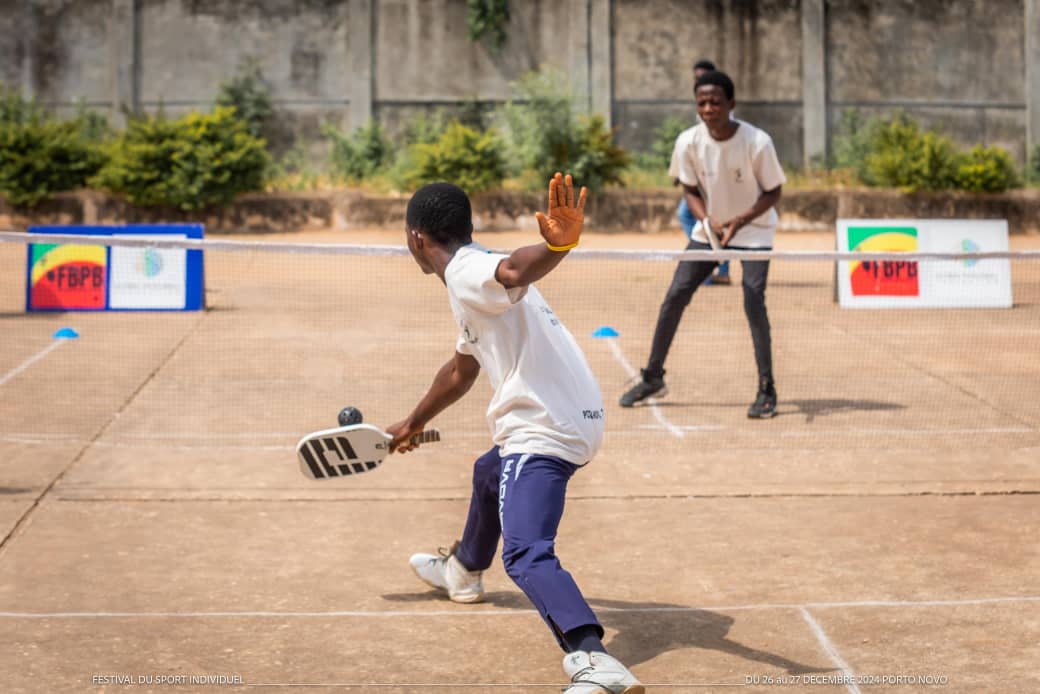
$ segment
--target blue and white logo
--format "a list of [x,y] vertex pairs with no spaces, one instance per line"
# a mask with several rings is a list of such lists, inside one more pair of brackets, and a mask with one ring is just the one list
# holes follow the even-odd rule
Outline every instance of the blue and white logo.
[[[974,241],[970,239],[963,239],[961,242],[961,251],[968,253],[975,253],[981,251],[981,247]],[[963,263],[965,267],[972,267],[977,264],[978,259],[963,259]]]
[[163,267],[163,260],[161,255],[157,249],[150,248],[146,248],[139,257],[137,264],[137,270],[146,277],[152,278],[160,274]]

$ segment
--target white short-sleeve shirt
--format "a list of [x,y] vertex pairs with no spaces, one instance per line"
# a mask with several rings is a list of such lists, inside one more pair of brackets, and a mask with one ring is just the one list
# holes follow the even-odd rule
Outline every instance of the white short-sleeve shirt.
[[505,257],[475,243],[459,248],[444,272],[450,305],[460,330],[456,351],[475,357],[488,376],[494,392],[487,411],[487,423],[502,454],[532,453],[550,455],[580,465],[590,461],[601,445],[604,427],[604,410],[600,388],[577,342],[553,312],[535,286],[507,289],[494,277],[499,264]]
[[[701,123],[681,133],[675,143],[669,173],[684,184],[697,187],[705,201],[708,214],[721,222],[727,221],[751,208],[763,192],[775,189],[787,181],[777,156],[771,137],[762,130],[743,121],[735,120],[738,125],[736,133],[728,140],[718,141],[711,137],[706,125]],[[731,241],[731,246],[751,248],[767,248],[772,246],[778,218],[775,206],[740,229]],[[705,243],[709,242],[699,227],[694,232],[693,239]]]

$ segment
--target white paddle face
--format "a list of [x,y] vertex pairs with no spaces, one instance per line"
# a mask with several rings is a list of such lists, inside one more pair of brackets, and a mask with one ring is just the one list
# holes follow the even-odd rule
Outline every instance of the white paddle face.
[[320,480],[354,475],[370,471],[379,466],[389,451],[388,447],[391,437],[380,429],[368,424],[357,424],[312,433],[302,438],[296,448],[301,471],[308,478]]
[[[295,447],[301,472],[310,479],[322,480],[350,476],[367,472],[377,468],[389,452],[390,435],[371,424],[356,424],[311,433],[301,439]],[[412,441],[418,444],[440,441],[440,433],[431,428],[412,437]]]

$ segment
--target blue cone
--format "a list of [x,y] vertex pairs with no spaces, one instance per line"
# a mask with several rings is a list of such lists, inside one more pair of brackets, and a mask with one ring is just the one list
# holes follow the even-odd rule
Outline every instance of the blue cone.
[[595,330],[592,334],[593,337],[599,338],[618,337],[619,333],[613,328],[609,326],[601,326]]
[[73,328],[65,327],[60,329],[53,334],[53,337],[57,339],[75,339],[79,337],[79,334]]

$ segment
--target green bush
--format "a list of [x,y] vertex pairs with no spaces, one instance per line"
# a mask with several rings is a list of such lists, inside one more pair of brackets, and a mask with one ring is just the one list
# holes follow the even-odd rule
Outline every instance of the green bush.
[[91,109],[81,100],[77,106],[77,111],[73,120],[80,135],[86,140],[93,143],[100,144],[107,142],[111,139],[113,132],[106,117],[99,112]]
[[493,131],[478,132],[454,120],[436,142],[431,144],[417,144],[412,146],[412,158],[415,166],[408,178],[408,185],[413,188],[437,181],[447,181],[457,185],[468,193],[472,194],[498,187],[506,176],[505,164],[501,151],[503,145]]
[[[599,115],[578,118],[577,130],[576,149],[568,158],[570,164],[554,170],[570,172],[576,181],[592,190],[599,190],[609,184],[622,184],[622,171],[631,163],[628,154],[614,142],[612,132],[606,127],[604,118]],[[551,173],[543,170],[546,180]]]
[[961,190],[980,193],[990,193],[1003,192],[1021,184],[1014,161],[1007,151],[998,147],[986,147],[976,146],[967,153],[961,155],[956,174],[956,187]]
[[677,138],[684,131],[692,127],[693,123],[677,116],[668,116],[656,130],[650,153],[655,164],[666,169],[670,166],[671,158]]
[[81,188],[105,164],[106,154],[101,144],[107,135],[107,121],[99,114],[80,105],[76,118],[65,121],[52,120],[34,100],[26,100],[13,90],[0,89],[0,190],[10,202],[17,205],[34,206],[54,193]]
[[89,179],[97,173],[105,163],[106,156],[102,146],[85,138],[77,121],[58,121],[34,119],[24,123],[8,122],[0,123],[0,191],[14,205],[34,206],[56,192],[74,190],[85,186]]
[[323,159],[313,157],[307,146],[303,143],[298,142],[277,158],[273,154],[265,176],[265,188],[271,192],[294,191],[311,191],[331,187],[333,183],[324,168],[327,162]]
[[273,113],[270,88],[263,78],[261,68],[255,60],[250,60],[240,68],[237,75],[220,85],[216,102],[216,107],[230,107],[235,109],[235,115],[246,123],[248,131],[255,137],[263,137],[268,123]]
[[467,19],[468,35],[471,41],[477,42],[487,35],[489,52],[496,55],[508,38],[505,28],[510,19],[510,0],[467,0]]
[[636,153],[632,156],[632,160],[622,175],[623,180],[622,185],[635,188],[658,188],[672,186],[673,180],[667,175],[675,142],[680,133],[694,124],[676,116],[669,116],[654,132],[654,139],[649,150]]
[[0,124],[24,124],[34,120],[45,120],[46,115],[35,99],[27,100],[16,90],[0,86]]
[[546,180],[557,171],[573,173],[576,182],[595,190],[609,183],[620,183],[623,170],[629,163],[628,154],[614,142],[613,135],[600,116],[580,117],[575,114],[574,99],[560,73],[547,69],[536,73],[530,73],[513,85],[520,98],[503,106],[498,113],[507,133],[508,160],[515,173],[535,172],[526,179],[536,181],[539,190]]
[[477,97],[469,96],[460,101],[455,110],[453,119],[458,121],[467,127],[480,131],[486,131],[490,125],[489,120],[493,115],[493,108],[489,105],[480,101]]
[[903,115],[898,115],[891,120],[878,126],[871,139],[870,150],[866,157],[866,169],[869,181],[876,185],[899,188],[907,192],[948,190],[956,187],[960,155],[950,140],[933,131],[922,131],[914,121]]
[[395,154],[393,162],[387,171],[386,180],[396,190],[406,190],[410,188],[415,166],[413,145],[436,143],[448,128],[450,121],[443,109],[437,109],[430,112],[421,112],[411,117],[405,124],[397,139],[400,144]]
[[867,166],[867,158],[874,146],[874,141],[881,126],[881,121],[875,119],[867,121],[857,109],[851,109],[843,112],[837,126],[832,148],[831,167],[852,171],[861,182],[867,185],[878,185],[872,178]]
[[[424,112],[414,115],[406,122],[400,138],[405,145],[422,144],[430,144],[436,142],[448,128],[450,121],[443,110],[439,109],[429,113]],[[406,146],[402,151],[408,150]]]
[[131,202],[145,206],[172,206],[186,211],[197,210],[213,205],[227,205],[239,193],[262,189],[264,173],[270,163],[264,140],[253,136],[231,108],[219,107],[211,114],[193,113],[173,121],[162,116],[133,119],[112,147],[112,157],[95,179],[96,184],[111,191],[124,193]]
[[834,142],[832,163],[836,168],[850,170],[865,185],[895,187],[909,192],[918,191],[963,190],[974,192],[1002,192],[1020,184],[1020,178],[1010,155],[1002,148],[977,146],[968,152],[959,151],[950,139],[930,130],[922,130],[917,123],[903,113],[886,120],[878,119],[866,120],[855,109],[843,113]]
[[499,108],[497,116],[505,132],[509,163],[514,174],[526,169],[540,170],[563,133],[569,133],[574,123],[574,112],[573,98],[564,83],[562,74],[551,69],[544,69],[538,72],[530,72],[512,85],[518,97],[515,101],[511,100]]
[[1027,176],[1030,181],[1035,184],[1040,184],[1040,143],[1034,149],[1029,158],[1029,163],[1027,166]]
[[359,181],[370,177],[377,172],[389,166],[393,159],[394,153],[393,144],[385,134],[380,125],[372,120],[369,123],[348,135],[337,128],[327,124],[323,126],[322,132],[331,142],[331,168],[335,175],[350,181]]

